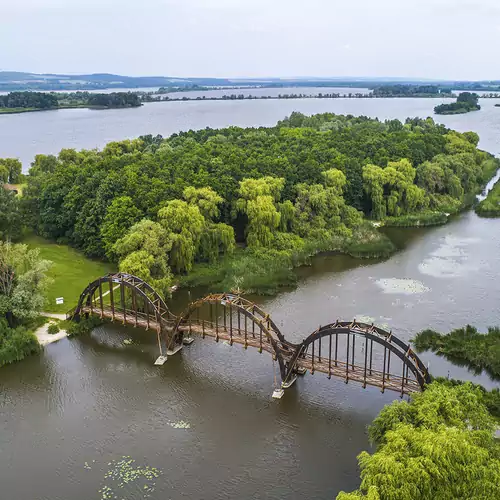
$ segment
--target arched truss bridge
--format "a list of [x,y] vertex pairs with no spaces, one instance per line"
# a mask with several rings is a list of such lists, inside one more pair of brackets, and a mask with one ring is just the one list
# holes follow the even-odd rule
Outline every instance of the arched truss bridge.
[[250,347],[270,354],[279,365],[282,387],[286,388],[293,384],[297,376],[307,371],[324,373],[330,378],[335,377],[369,386],[379,387],[382,391],[389,390],[399,392],[401,396],[423,390],[430,379],[427,369],[411,347],[392,333],[372,325],[353,320],[345,322],[338,321],[318,328],[299,343],[288,341],[270,316],[256,304],[237,294],[212,294],[191,303],[179,317],[170,311],[162,297],[143,279],[124,273],[112,273],[97,279],[88,285],[81,295],[77,307],[68,313],[68,318],[78,320],[83,315],[95,315],[141,328],[156,330],[160,352],[159,364],[163,363],[169,355],[175,354],[185,344],[192,343],[194,335],[230,344],[240,344],[246,349]]

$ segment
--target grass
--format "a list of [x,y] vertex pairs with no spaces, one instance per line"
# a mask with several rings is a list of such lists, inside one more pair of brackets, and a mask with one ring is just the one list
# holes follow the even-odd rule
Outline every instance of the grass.
[[41,109],[37,108],[0,108],[0,114],[10,114],[19,113],[30,112],[41,111]]
[[[115,267],[111,264],[88,259],[81,253],[65,245],[59,245],[34,235],[30,235],[24,238],[22,242],[33,248],[39,248],[41,257],[54,262],[49,272],[49,277],[53,280],[48,289],[47,298],[46,312],[59,313],[63,314],[76,305],[80,294],[91,281],[110,272],[116,271]],[[56,297],[64,297],[64,304],[56,305]]]
[[428,212],[422,212],[415,214],[410,214],[397,217],[389,217],[384,220],[384,225],[388,227],[420,227],[447,224],[448,218],[446,214],[442,212],[426,211]]

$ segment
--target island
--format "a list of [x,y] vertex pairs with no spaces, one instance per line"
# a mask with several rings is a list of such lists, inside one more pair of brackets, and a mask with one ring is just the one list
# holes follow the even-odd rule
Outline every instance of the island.
[[447,89],[443,88],[438,85],[412,85],[397,84],[393,85],[382,85],[373,89],[373,95],[376,97],[452,97],[453,95],[451,89]]
[[455,103],[446,104],[442,104],[435,107],[434,110],[436,114],[444,115],[461,114],[467,113],[473,111],[479,110],[482,108],[478,103],[479,98],[478,94],[474,93],[467,92],[463,92],[459,94]]
[[125,92],[99,93],[82,92],[62,93],[55,93],[22,91],[20,92],[12,92],[6,95],[0,95],[0,114],[5,114],[71,108],[85,108],[100,109],[123,108],[138,107],[142,105],[141,99],[137,93]]

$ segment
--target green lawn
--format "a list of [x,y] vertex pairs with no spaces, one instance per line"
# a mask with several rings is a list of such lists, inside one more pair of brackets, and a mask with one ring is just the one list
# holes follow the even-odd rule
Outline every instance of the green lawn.
[[[34,235],[29,235],[22,241],[32,248],[39,248],[42,257],[53,262],[49,275],[53,280],[48,289],[48,302],[45,309],[47,312],[64,313],[76,305],[80,294],[89,283],[100,276],[115,271],[116,267],[111,264],[90,260],[81,253],[70,247],[53,243]],[[64,304],[56,305],[55,297],[64,297]]]

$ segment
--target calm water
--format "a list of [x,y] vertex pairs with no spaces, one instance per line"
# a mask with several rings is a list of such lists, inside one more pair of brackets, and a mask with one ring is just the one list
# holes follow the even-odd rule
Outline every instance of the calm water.
[[[306,375],[279,401],[272,401],[273,365],[268,355],[199,339],[161,367],[152,366],[157,353],[154,335],[132,329],[109,327],[97,329],[91,336],[61,341],[46,348],[43,355],[0,369],[0,498],[8,500],[97,500],[108,462],[125,454],[163,471],[152,499],[312,498],[332,500],[339,490],[358,487],[357,453],[370,447],[364,430],[383,405],[398,397],[318,375]],[[470,323],[482,328],[500,323],[500,279],[500,220],[481,219],[468,212],[452,220],[447,226],[430,229],[392,230],[390,235],[402,250],[387,261],[360,261],[343,256],[318,257],[311,267],[299,269],[301,279],[297,289],[260,301],[290,340],[300,340],[318,326],[342,317],[377,322],[408,341],[418,330],[429,327],[444,331]],[[1,156],[17,141],[16,154],[29,160],[34,151],[54,152],[62,146],[89,147],[141,133],[164,133],[187,127],[271,124],[294,109],[310,113],[327,110],[384,117],[428,116],[436,100],[406,100],[221,102],[152,104],[141,109],[103,112],[61,111],[0,118]],[[482,147],[496,153],[500,150],[500,110],[485,102],[481,112],[445,118],[447,124],[460,130],[475,130],[482,135]],[[499,385],[483,374],[475,375],[426,353],[432,374],[472,379],[490,387]],[[184,291],[171,302],[172,310],[180,312],[189,298]],[[183,420],[191,425],[187,430],[170,425]],[[136,494],[127,494],[127,500],[143,498]],[[133,338],[134,345],[124,345],[126,338]],[[191,299],[201,292],[192,291]]]

